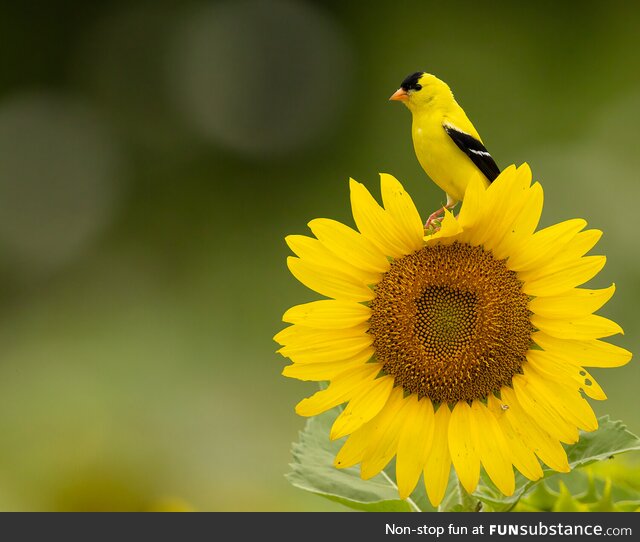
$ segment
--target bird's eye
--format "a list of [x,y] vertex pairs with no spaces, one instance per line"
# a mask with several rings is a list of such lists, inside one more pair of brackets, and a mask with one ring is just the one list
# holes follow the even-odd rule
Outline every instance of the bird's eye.
[[401,84],[401,88],[402,88],[406,91],[412,90],[417,91],[423,87],[418,82],[420,78],[424,75],[424,72],[415,72],[405,78]]

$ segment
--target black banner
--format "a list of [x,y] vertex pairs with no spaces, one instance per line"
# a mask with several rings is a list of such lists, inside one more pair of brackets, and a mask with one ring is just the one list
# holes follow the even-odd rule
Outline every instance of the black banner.
[[339,541],[364,542],[402,540],[447,541],[525,540],[548,539],[571,541],[597,539],[601,537],[635,540],[640,533],[640,515],[632,513],[347,513],[48,513],[2,513],[2,538],[13,541],[29,540],[100,541],[144,540],[163,541],[231,541],[240,540],[313,542],[318,541],[334,542]]

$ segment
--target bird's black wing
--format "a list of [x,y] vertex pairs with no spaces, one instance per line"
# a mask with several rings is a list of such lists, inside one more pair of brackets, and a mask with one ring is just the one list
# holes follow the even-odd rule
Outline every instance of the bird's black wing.
[[478,168],[487,178],[491,183],[500,173],[500,169],[482,143],[472,136],[455,128],[451,125],[443,124],[444,129],[454,142],[473,162]]

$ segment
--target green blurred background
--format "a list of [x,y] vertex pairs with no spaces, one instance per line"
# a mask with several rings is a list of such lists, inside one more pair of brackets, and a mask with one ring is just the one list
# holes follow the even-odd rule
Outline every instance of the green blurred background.
[[[444,194],[425,178],[411,148],[409,111],[386,100],[407,74],[423,68],[448,81],[500,166],[528,161],[545,190],[544,225],[578,216],[605,232],[598,249],[610,259],[594,285],[616,284],[619,292],[601,313],[620,322],[628,333],[614,342],[638,352],[636,307],[640,300],[637,202],[640,195],[638,131],[640,116],[640,59],[637,36],[640,6],[630,2],[355,2],[295,0],[242,1],[1,2],[0,11],[0,510],[138,510],[185,507],[200,510],[327,510],[341,507],[290,487],[283,476],[290,460],[289,447],[304,423],[292,407],[316,387],[279,376],[286,361],[274,353],[273,337],[286,307],[316,298],[287,273],[285,234],[306,232],[306,221],[323,216],[350,222],[347,178],[353,176],[378,194],[378,172],[392,172],[404,183],[426,216],[443,201]],[[621,419],[639,433],[638,363],[614,370],[592,370],[611,398],[595,409]]]

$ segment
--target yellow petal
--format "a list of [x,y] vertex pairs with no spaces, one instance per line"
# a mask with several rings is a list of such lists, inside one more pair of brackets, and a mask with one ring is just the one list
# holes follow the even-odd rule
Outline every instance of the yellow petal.
[[466,242],[473,245],[482,245],[489,240],[488,231],[493,229],[494,225],[498,222],[498,226],[501,230],[503,226],[503,219],[502,215],[503,211],[504,198],[509,188],[517,173],[517,171],[514,165],[509,165],[485,190],[480,209],[476,211],[476,215],[475,219],[471,220],[472,225],[468,224],[467,220],[464,216],[462,224],[465,232],[460,237],[461,242]]
[[529,189],[531,181],[531,170],[526,164],[515,170],[511,177],[498,183],[493,182],[487,190],[487,198],[488,208],[486,224],[482,227],[483,235],[478,241],[484,246],[485,250],[493,250],[507,233],[512,229],[512,225],[527,202]]
[[366,362],[371,359],[374,353],[374,349],[371,345],[363,348],[355,343],[339,343],[337,342],[329,349],[319,351],[305,350],[294,350],[280,349],[279,353],[288,358],[297,365],[322,365],[346,363],[355,358],[364,360]]
[[594,247],[602,236],[602,231],[594,229],[579,232],[569,245],[562,253],[558,255],[558,261],[562,261],[566,259],[572,259],[582,257]]
[[575,380],[581,385],[581,390],[589,397],[596,400],[606,400],[607,397],[603,389],[586,369],[582,368],[577,375],[574,375]]
[[375,294],[366,284],[340,271],[309,263],[294,257],[287,257],[287,264],[290,271],[299,281],[309,288],[325,296],[339,299],[359,302],[368,301],[374,298]]
[[412,252],[411,248],[404,240],[399,228],[389,215],[379,205],[363,185],[351,179],[350,182],[352,211],[354,219],[358,228],[362,234],[376,245],[385,255],[397,258]]
[[513,222],[511,226],[500,241],[492,250],[493,254],[496,259],[505,259],[521,247],[533,234],[539,222],[543,206],[543,191],[539,182],[532,185],[527,193],[527,198],[520,212]]
[[529,295],[536,296],[551,296],[561,294],[586,282],[592,278],[604,267],[607,259],[603,256],[588,256],[574,262],[569,263],[563,268],[552,274],[524,283],[523,288],[523,292]]
[[359,354],[370,347],[373,341],[373,337],[365,332],[351,337],[343,337],[334,339],[329,336],[329,340],[325,342],[318,341],[305,343],[293,344],[282,347],[279,351],[280,354],[291,359],[296,362],[307,363],[327,362],[343,360]]
[[530,480],[534,481],[539,479],[543,476],[543,472],[539,462],[532,450],[526,446],[522,439],[514,431],[507,416],[508,406],[503,404],[493,395],[488,396],[488,407],[491,411],[496,419],[502,433],[506,440],[508,448],[508,455],[513,465],[526,477]]
[[568,244],[564,245],[561,251],[557,251],[544,260],[540,261],[528,268],[519,272],[519,277],[524,281],[532,281],[542,277],[553,275],[580,261],[584,254],[595,244],[594,240],[600,237],[601,232],[594,230],[590,230],[583,232],[579,232]]
[[311,344],[321,344],[330,343],[336,340],[346,338],[352,338],[365,335],[369,325],[365,323],[350,328],[336,329],[322,329],[312,328],[300,325],[292,325],[285,328],[274,336],[274,340],[282,345],[293,346],[307,346]]
[[512,381],[513,387],[518,401],[529,416],[535,420],[542,428],[552,436],[557,439],[568,444],[572,444],[578,441],[578,432],[576,426],[570,423],[562,416],[557,411],[549,402],[549,398],[544,393],[546,390],[535,385],[533,379],[520,375],[516,375]]
[[617,367],[622,366],[629,362],[632,357],[632,353],[620,347],[598,340],[579,341],[559,339],[542,332],[535,332],[532,337],[533,341],[547,352],[565,363],[571,363],[583,366],[594,367]]
[[[486,190],[480,181],[472,179],[469,183],[463,204],[458,218],[461,227],[463,231],[458,238],[461,242],[473,245],[479,245],[484,238],[484,229],[487,223],[490,219],[492,209],[488,204],[488,199],[486,194]],[[474,203],[467,208],[468,212],[464,213],[467,196],[471,191]],[[480,188],[477,186],[480,182]]]
[[538,397],[540,403],[546,403],[546,408],[555,412],[568,423],[586,431],[595,431],[598,427],[598,423],[594,413],[587,401],[581,395],[573,383],[567,384],[559,379],[548,379],[531,364],[526,364],[523,369],[525,377]]
[[409,497],[416,485],[425,466],[430,445],[434,432],[434,415],[432,403],[427,397],[419,401],[416,395],[411,395],[407,400],[408,404],[405,416],[406,420],[400,435],[398,446],[396,462],[396,478],[401,499]]
[[480,468],[480,462],[479,453],[474,444],[472,436],[474,429],[470,406],[465,401],[457,403],[452,412],[449,425],[448,440],[451,459],[460,481],[463,486],[470,495],[475,489],[479,480]]
[[449,423],[451,415],[449,407],[445,404],[441,404],[434,416],[434,427],[433,438],[427,454],[425,469],[423,474],[427,493],[429,500],[434,507],[437,507],[443,499],[448,483],[451,465],[451,459],[448,444]]
[[362,479],[368,479],[376,475],[386,466],[396,453],[400,434],[405,418],[405,411],[407,404],[402,388],[398,386],[392,390],[386,406],[378,415],[365,425],[364,429],[368,432],[368,444],[362,459],[361,470]]
[[515,271],[527,271],[532,269],[536,272],[541,263],[553,259],[555,255],[559,254],[570,241],[575,238],[576,234],[586,226],[586,221],[582,219],[573,219],[550,226],[535,233],[529,240],[518,247],[510,254],[507,264],[508,268]]
[[280,354],[291,359],[297,363],[314,363],[345,360],[368,349],[374,340],[367,332],[368,324],[361,324],[355,327],[340,329],[317,329],[294,325],[284,329],[273,338],[278,342],[284,345],[278,352]]
[[424,231],[423,223],[412,199],[406,192],[400,182],[395,178],[388,174],[381,174],[381,190],[383,203],[387,212],[396,223],[400,231],[405,242],[411,251],[415,251],[421,249],[424,245],[423,239]]
[[281,345],[285,345],[291,337],[295,337],[295,335],[299,333],[298,326],[292,326],[294,325],[284,328],[273,337],[274,341]]
[[615,285],[611,285],[609,288],[601,289],[573,289],[561,295],[534,298],[529,304],[530,310],[539,316],[550,319],[567,319],[585,316],[594,312],[601,308],[612,296],[615,291]]
[[573,364],[565,363],[547,352],[538,350],[532,350],[527,353],[527,361],[538,373],[542,373],[549,379],[560,379],[574,382],[588,396],[597,400],[606,400],[606,395],[602,389],[592,376],[583,367]]
[[377,248],[375,244],[358,232],[339,222],[329,219],[314,219],[307,224],[313,233],[330,251],[359,268],[374,273],[385,273],[389,268],[390,264],[386,256]]
[[503,169],[497,178],[491,183],[487,187],[485,191],[486,196],[485,203],[485,207],[492,207],[496,205],[496,201],[500,199],[502,194],[512,186],[517,175],[517,167],[513,164],[511,164]]
[[525,188],[529,188],[531,184],[533,175],[531,168],[526,161],[516,168],[516,172],[515,176],[514,181],[520,185],[524,185]]
[[552,258],[540,263],[540,265],[530,273],[523,274],[528,280],[539,277],[551,275],[577,261],[585,255],[595,245],[603,233],[598,230],[586,230],[578,233],[563,249]]
[[363,365],[369,361],[373,355],[374,349],[371,347],[347,359],[334,361],[305,363],[296,363],[284,367],[282,374],[287,377],[305,381],[320,381],[331,380],[341,373],[350,368]]
[[335,421],[332,427],[330,437],[333,440],[340,438],[349,434],[358,429],[365,423],[370,420],[380,412],[386,404],[394,384],[394,378],[390,376],[384,376],[375,380],[372,385],[364,387],[355,395],[350,400],[346,407]]
[[302,416],[313,416],[321,413],[346,401],[361,389],[370,387],[381,368],[380,364],[376,363],[370,363],[361,366],[346,370],[339,375],[330,384],[328,388],[317,392],[309,398],[304,399],[296,405],[296,413]]
[[337,468],[348,468],[362,461],[365,449],[369,442],[369,434],[365,425],[361,428],[350,435],[334,459],[334,466]]
[[286,311],[283,317],[283,321],[304,326],[325,329],[339,329],[353,327],[367,321],[371,315],[371,309],[362,304],[349,301],[331,300],[321,300],[295,306]]
[[480,179],[474,177],[470,180],[466,190],[465,195],[458,218],[461,228],[465,230],[473,228],[481,218],[485,206],[486,190]]
[[479,452],[481,462],[488,475],[499,490],[506,496],[512,495],[515,489],[515,479],[510,459],[511,453],[505,437],[492,412],[487,409],[479,400],[472,402],[471,411],[472,427],[478,432],[476,446]]
[[531,450],[548,466],[559,472],[569,472],[570,468],[565,451],[561,444],[546,431],[530,416],[526,412],[519,402],[513,389],[504,387],[501,391],[503,409],[505,416],[514,432],[522,441]]
[[531,317],[531,323],[538,329],[549,335],[562,339],[583,340],[597,339],[621,333],[623,334],[622,328],[616,323],[606,318],[596,315],[591,314],[585,317],[568,320],[552,319],[548,319],[533,313]]
[[380,274],[366,271],[355,266],[337,256],[327,248],[317,239],[301,235],[288,235],[285,240],[292,251],[302,260],[315,265],[324,267],[341,272],[343,274],[353,278],[356,281],[366,284],[374,284],[378,282],[380,278]]
[[425,242],[429,245],[437,243],[449,244],[458,238],[456,237],[463,231],[459,221],[455,218],[451,212],[445,209],[443,219],[440,228],[436,233],[429,235],[424,238]]

